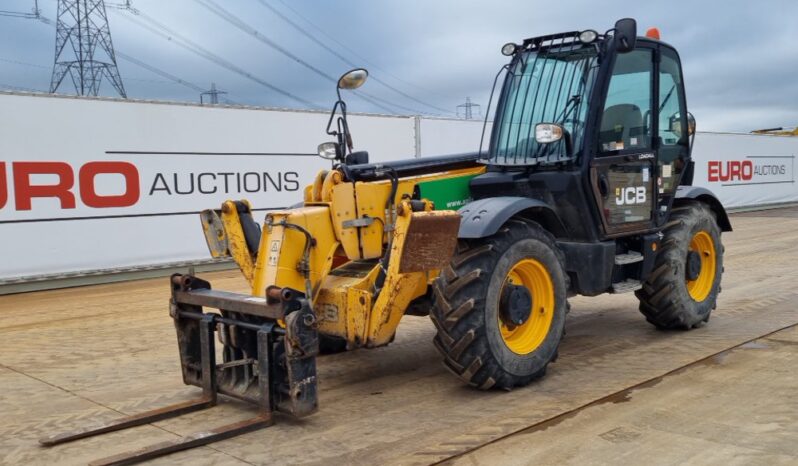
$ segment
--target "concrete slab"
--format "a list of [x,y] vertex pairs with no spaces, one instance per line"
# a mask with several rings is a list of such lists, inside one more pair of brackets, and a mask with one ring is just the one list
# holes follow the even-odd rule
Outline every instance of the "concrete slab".
[[[395,343],[387,347],[319,358],[321,412],[301,422],[279,416],[277,426],[156,461],[162,464],[212,463],[217,464],[327,464],[331,462],[362,464],[426,464],[459,455],[543,421],[580,410],[596,401],[658,378],[684,366],[798,322],[795,262],[798,258],[798,209],[781,209],[781,215],[748,213],[733,216],[735,232],[724,236],[727,254],[722,296],[709,324],[690,332],[661,332],[650,326],[638,312],[633,294],[574,299],[560,358],[543,380],[512,392],[479,392],[463,386],[443,368],[431,342],[435,330],[427,318],[409,317],[401,324]],[[158,279],[0,297],[0,433],[0,464],[76,464],[251,416],[252,408],[235,402],[175,419],[48,449],[37,446],[38,437],[195,397],[199,389],[182,386],[172,323],[167,314],[168,288],[166,279]],[[216,289],[246,292],[246,285],[236,272],[218,272],[206,275]],[[616,441],[635,435],[617,425],[599,432]],[[683,457],[676,447],[669,457],[663,445],[663,455],[675,463]],[[742,398],[727,400],[732,404],[751,403],[741,391]],[[786,450],[774,452],[774,462],[792,453]],[[795,334],[786,333],[778,338],[791,342]]]
[[608,400],[567,416],[532,427],[478,449],[447,463],[461,465],[603,464],[665,465],[672,464],[738,464],[753,465],[798,464],[798,404],[795,399],[798,385],[798,348],[794,339],[798,332],[797,326],[751,343],[745,344],[723,355],[695,364],[630,393],[624,399]]

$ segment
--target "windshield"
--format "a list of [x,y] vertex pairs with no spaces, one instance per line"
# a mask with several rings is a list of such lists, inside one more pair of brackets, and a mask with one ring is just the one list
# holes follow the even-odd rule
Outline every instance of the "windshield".
[[489,155],[491,163],[502,165],[527,165],[546,161],[555,162],[567,159],[565,140],[549,144],[538,144],[535,140],[534,128],[537,123],[560,123],[571,135],[572,146],[575,150],[581,147],[589,99],[597,69],[597,54],[594,47],[567,45],[525,52],[510,65],[496,114]]

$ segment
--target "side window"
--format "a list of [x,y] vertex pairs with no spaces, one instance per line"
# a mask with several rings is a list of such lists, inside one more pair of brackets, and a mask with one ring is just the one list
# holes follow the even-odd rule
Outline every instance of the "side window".
[[675,188],[676,181],[684,166],[684,160],[687,150],[687,139],[681,136],[686,134],[687,123],[686,110],[683,106],[684,102],[682,79],[678,58],[674,52],[667,48],[662,48],[659,70],[658,123],[658,134],[660,143],[659,158],[659,189],[661,194],[671,193]]
[[650,149],[652,136],[650,123],[652,112],[651,103],[652,97],[653,51],[649,49],[639,49],[628,53],[618,55],[615,62],[600,126],[599,145],[599,152],[606,154],[610,152],[631,149]]

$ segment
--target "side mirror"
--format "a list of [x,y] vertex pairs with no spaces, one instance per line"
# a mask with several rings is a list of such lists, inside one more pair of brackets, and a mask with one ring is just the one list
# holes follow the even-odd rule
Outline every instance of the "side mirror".
[[[674,133],[678,137],[682,137],[681,117],[680,112],[676,112],[669,117],[669,121],[670,131]],[[695,132],[696,128],[696,122],[694,116],[689,112],[687,112],[687,116],[688,136],[692,136]]]
[[632,18],[624,18],[617,21],[615,24],[614,40],[616,49],[619,53],[626,53],[631,51],[635,48],[637,36],[636,20]]
[[368,76],[368,71],[363,68],[357,68],[347,72],[339,78],[337,85],[338,89],[354,90],[362,86],[365,82]]

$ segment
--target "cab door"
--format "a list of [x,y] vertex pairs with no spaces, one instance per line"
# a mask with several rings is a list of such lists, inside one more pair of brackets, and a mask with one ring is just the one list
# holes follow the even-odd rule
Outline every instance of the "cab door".
[[655,47],[639,43],[638,48],[630,52],[617,55],[609,83],[603,110],[598,123],[599,132],[596,151],[590,167],[591,182],[606,235],[611,236],[652,229],[655,222],[654,214],[657,203],[657,159],[654,120],[657,114],[654,99],[656,87],[655,62]]
[[657,90],[658,101],[657,106],[658,113],[656,129],[657,177],[658,204],[655,213],[657,225],[661,226],[667,220],[676,190],[690,157],[687,110],[679,56],[675,50],[665,45],[660,45],[658,50],[659,56],[656,69],[658,83]]

